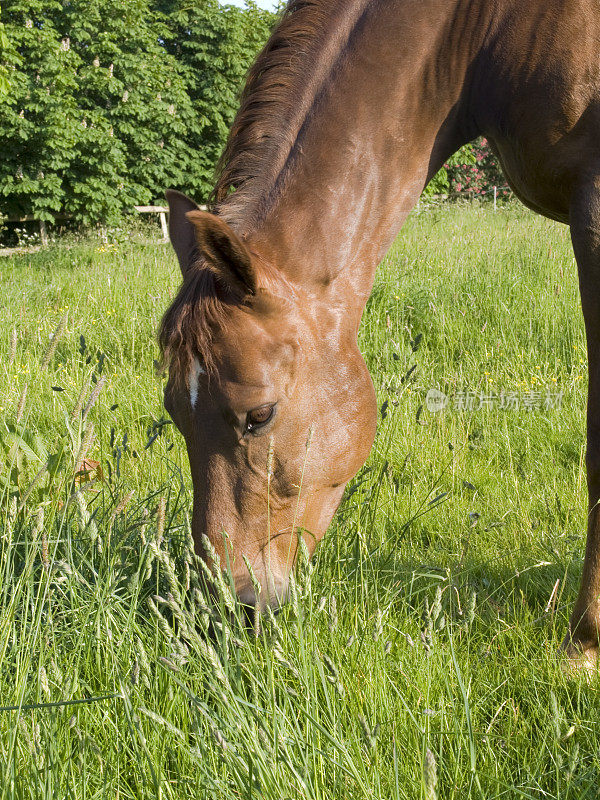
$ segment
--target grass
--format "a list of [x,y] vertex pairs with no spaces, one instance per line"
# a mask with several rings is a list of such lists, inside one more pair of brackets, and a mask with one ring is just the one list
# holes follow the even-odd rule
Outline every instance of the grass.
[[[583,463],[586,360],[575,267],[567,230],[519,208],[450,207],[414,214],[380,267],[359,337],[381,401],[379,432],[370,459],[353,482],[314,562],[301,565],[291,603],[277,618],[264,618],[258,637],[227,613],[228,586],[220,587],[221,613],[208,614],[189,547],[190,481],[183,441],[166,419],[153,361],[158,356],[153,333],[178,281],[175,258],[164,245],[83,243],[1,261],[0,472],[0,761],[2,798],[232,798],[266,800],[352,798],[596,798],[600,767],[600,698],[595,685],[563,673],[556,654],[578,586],[584,542],[585,482]],[[425,396],[434,387],[450,398],[445,411],[431,412]],[[512,392],[520,407],[500,408]],[[84,420],[79,409],[97,395]]]

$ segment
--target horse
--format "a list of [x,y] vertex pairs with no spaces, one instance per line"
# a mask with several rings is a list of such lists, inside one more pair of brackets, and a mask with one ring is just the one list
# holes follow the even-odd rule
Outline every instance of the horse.
[[[536,212],[569,225],[577,263],[589,361],[586,460],[589,508],[583,575],[562,648],[573,662],[590,666],[597,661],[600,632],[600,35],[600,8],[595,0],[291,0],[250,72],[219,168],[209,212],[178,191],[168,191],[170,237],[182,271],[182,283],[160,326],[159,340],[169,372],[164,404],[186,442],[193,485],[192,531],[197,552],[206,556],[205,535],[231,572],[239,601],[262,608],[283,603],[302,536],[310,554],[332,520],[347,483],[365,462],[375,437],[377,410],[374,388],[357,344],[357,332],[377,266],[430,179],[457,149],[481,135],[487,138],[516,197]],[[252,578],[263,587],[256,599]]]

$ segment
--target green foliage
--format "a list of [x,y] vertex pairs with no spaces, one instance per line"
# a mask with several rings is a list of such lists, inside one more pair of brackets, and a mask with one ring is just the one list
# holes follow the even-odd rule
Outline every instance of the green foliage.
[[467,144],[451,156],[444,166],[437,172],[427,185],[423,193],[423,197],[428,198],[435,196],[448,194],[450,190],[450,174],[454,168],[476,163],[472,144]]
[[82,224],[113,223],[134,205],[161,201],[165,188],[174,187],[206,200],[218,154],[222,149],[245,72],[267,35],[275,16],[251,6],[247,9],[221,8],[215,0],[190,8],[188,3],[142,0],[6,0],[1,8],[0,63],[10,77],[11,93],[0,107],[0,140],[3,146],[0,181],[4,212],[13,215],[30,214],[49,221],[63,211]]
[[452,196],[483,199],[492,197],[492,190],[495,185],[498,198],[507,199],[511,196],[511,191],[502,172],[498,159],[493,152],[487,139],[480,137],[470,145],[472,160],[459,160],[448,170],[449,182],[449,192]]
[[[8,70],[4,65],[7,58],[7,52],[10,47],[10,43],[5,31],[4,26],[0,21],[0,102],[4,99],[8,93],[10,85],[8,77]],[[0,7],[0,17],[1,15],[1,5]]]
[[197,5],[184,0],[157,0],[156,6],[168,22],[165,45],[181,67],[193,109],[193,118],[186,128],[184,141],[187,149],[187,166],[181,181],[175,184],[179,189],[206,200],[212,190],[215,167],[221,152],[238,105],[239,95],[246,73],[267,38],[276,18],[274,14],[260,10],[251,2],[244,11],[232,6],[221,7],[216,0],[205,0]]
[[4,64],[10,75],[10,94],[0,106],[0,138],[3,148],[3,157],[0,163],[0,191],[4,197],[4,210],[11,214],[33,214],[42,219],[50,220],[63,206],[65,194],[62,177],[70,165],[72,151],[78,136],[77,125],[77,108],[76,55],[62,46],[60,32],[50,19],[63,8],[59,0],[26,2],[9,0],[2,5],[2,23],[12,45],[4,54]]
[[63,8],[62,30],[69,30],[70,47],[77,52],[80,64],[77,76],[81,131],[70,169],[71,194],[66,203],[79,220],[90,223],[115,217],[135,204],[147,204],[159,199],[166,186],[180,182],[186,166],[183,156],[182,140],[191,117],[191,103],[177,63],[160,43],[164,27],[161,19],[149,14],[146,0],[73,0]]
[[498,198],[506,199],[510,197],[511,193],[498,161],[486,139],[481,137],[464,146],[451,157],[431,180],[423,192],[423,197],[430,198],[444,196],[454,199],[491,199],[492,189],[496,185]]

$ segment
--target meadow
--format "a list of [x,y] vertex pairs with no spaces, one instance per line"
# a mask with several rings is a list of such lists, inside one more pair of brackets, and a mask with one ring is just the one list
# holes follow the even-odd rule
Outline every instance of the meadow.
[[[486,206],[428,207],[414,212],[379,269],[360,332],[360,344],[376,386],[381,414],[371,457],[349,486],[334,522],[311,563],[302,558],[286,609],[247,627],[233,602],[226,578],[207,578],[190,547],[191,486],[185,448],[162,406],[163,379],[157,376],[155,330],[180,278],[170,246],[124,237],[107,245],[95,240],[65,242],[0,261],[0,798],[217,798],[224,800],[359,799],[596,798],[600,779],[600,696],[594,680],[564,672],[558,652],[581,572],[586,512],[584,453],[586,353],[569,230],[510,204],[496,213]],[[209,607],[202,593],[202,578],[215,581],[219,607]],[[446,396],[445,408],[435,410],[432,388]]]

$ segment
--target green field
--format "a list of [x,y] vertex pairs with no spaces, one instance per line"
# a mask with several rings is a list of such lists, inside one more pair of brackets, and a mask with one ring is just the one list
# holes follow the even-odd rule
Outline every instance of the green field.
[[[376,798],[597,798],[600,779],[600,693],[585,677],[565,675],[557,654],[581,572],[585,521],[584,426],[586,359],[574,261],[567,229],[511,206],[497,212],[477,207],[428,208],[413,214],[379,270],[359,336],[381,405],[378,433],[369,462],[352,483],[314,561],[300,568],[292,601],[278,617],[264,619],[257,637],[227,612],[228,589],[221,591],[221,611],[212,613],[212,642],[201,634],[210,621],[197,589],[196,563],[189,552],[190,478],[183,443],[162,409],[162,379],[155,377],[155,330],[179,280],[175,257],[166,245],[129,241],[108,245],[74,242],[0,261],[1,320],[0,657],[0,796],[4,798],[220,798],[266,800]],[[425,398],[431,387],[445,392],[449,404],[440,412],[429,411]]]

